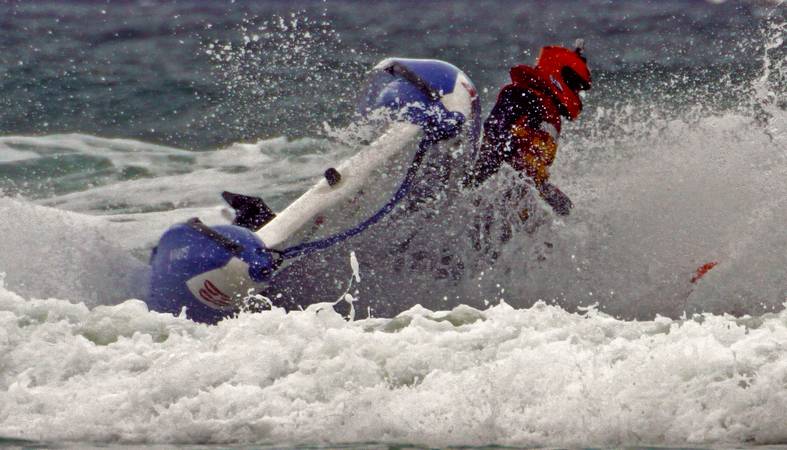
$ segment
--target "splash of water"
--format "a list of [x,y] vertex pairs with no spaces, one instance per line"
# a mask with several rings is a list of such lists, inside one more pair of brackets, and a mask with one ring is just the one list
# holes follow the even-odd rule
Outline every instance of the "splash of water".
[[[540,299],[571,308],[598,302],[600,309],[625,318],[650,318],[659,313],[674,317],[699,312],[754,314],[781,309],[787,296],[787,252],[787,235],[783,225],[787,220],[787,112],[778,99],[785,97],[783,45],[784,21],[770,22],[764,32],[762,73],[748,84],[730,84],[727,90],[736,101],[726,109],[711,102],[672,111],[655,101],[642,105],[626,101],[615,107],[595,109],[583,122],[577,138],[568,141],[554,166],[555,181],[573,198],[577,208],[565,224],[557,222],[541,231],[536,238],[550,244],[542,263],[521,271],[522,248],[515,243],[503,250],[503,265],[489,282],[507,287],[507,300],[523,307]],[[720,264],[694,285],[689,281],[697,268],[710,261]],[[672,95],[670,83],[661,86],[666,96]]]
[[[355,49],[348,49],[343,43],[340,35],[325,18],[312,19],[304,12],[293,12],[288,16],[274,16],[270,18],[246,17],[238,29],[238,40],[225,42],[216,40],[206,43],[204,51],[211,59],[217,81],[224,86],[223,107],[246,112],[234,122],[223,125],[239,131],[249,138],[257,138],[261,134],[270,137],[272,132],[296,137],[304,133],[311,136],[319,135],[325,123],[345,123],[353,110],[356,98],[355,89],[359,84],[368,64]],[[302,98],[302,92],[315,92],[311,102],[293,102],[292,98]],[[333,95],[325,96],[326,91]]]

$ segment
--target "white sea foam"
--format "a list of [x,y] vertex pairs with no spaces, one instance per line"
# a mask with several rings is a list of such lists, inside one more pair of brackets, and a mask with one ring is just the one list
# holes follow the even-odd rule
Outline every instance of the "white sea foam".
[[351,147],[313,139],[289,140],[283,137],[258,141],[254,143],[237,143],[224,148],[207,151],[191,151],[126,139],[110,139],[78,134],[36,137],[15,136],[0,138],[0,145],[23,145],[30,152],[41,155],[62,155],[73,154],[104,158],[112,164],[112,171],[119,172],[130,167],[143,168],[149,175],[145,177],[92,186],[84,190],[40,199],[37,203],[75,211],[91,213],[114,213],[165,210],[198,206],[215,205],[221,198],[217,195],[223,190],[232,190],[255,194],[263,193],[274,206],[284,206],[286,201],[302,189],[328,165],[332,165],[353,152]]
[[28,151],[17,150],[0,145],[0,163],[4,163],[20,161],[35,158],[38,156],[36,153]]
[[461,306],[446,314],[415,308],[396,318],[349,322],[326,308],[286,314],[278,310],[227,320],[216,326],[199,325],[182,318],[148,312],[142,301],[130,300],[116,306],[88,307],[62,300],[27,299],[0,287],[0,436],[37,440],[142,443],[227,443],[404,442],[437,446],[499,444],[519,446],[674,445],[721,443],[787,443],[787,312],[746,319],[708,315],[689,320],[620,321],[593,310],[580,315],[541,303],[519,311],[504,304],[482,311]]
[[114,303],[130,298],[142,298],[147,292],[146,263],[117,245],[113,236],[107,236],[105,221],[100,218],[34,205],[26,202],[0,197],[0,269],[9,286],[25,295],[74,299],[92,305]]

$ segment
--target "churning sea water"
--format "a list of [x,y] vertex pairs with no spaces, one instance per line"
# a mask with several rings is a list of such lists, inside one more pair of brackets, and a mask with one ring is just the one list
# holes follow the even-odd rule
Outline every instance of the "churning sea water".
[[[351,2],[329,1],[263,2],[0,2],[0,339],[0,445],[155,444],[381,446],[738,446],[787,444],[787,81],[784,2],[672,1]],[[474,297],[437,312],[415,306],[427,300],[401,292],[402,316],[347,320],[322,304],[289,313],[276,309],[207,326],[146,310],[139,271],[166,227],[195,215],[218,224],[221,189],[263,195],[276,210],[286,206],[329,167],[357,151],[359,138],[350,124],[359,87],[368,69],[387,56],[440,58],[456,64],[474,80],[487,112],[513,63],[531,63],[542,44],[569,44],[582,36],[595,80],[580,121],[566,125],[552,178],[576,204],[568,219],[545,213],[538,231],[520,234],[501,246],[495,266],[469,280]],[[719,263],[695,284],[690,281],[699,265]],[[361,260],[361,274],[375,263]]]

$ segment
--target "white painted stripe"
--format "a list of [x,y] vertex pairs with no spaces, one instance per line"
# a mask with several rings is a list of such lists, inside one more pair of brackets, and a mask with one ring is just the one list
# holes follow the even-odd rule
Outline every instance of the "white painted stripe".
[[467,118],[470,116],[472,109],[472,97],[465,85],[471,86],[470,80],[461,73],[458,73],[452,93],[444,94],[441,98],[441,100],[446,109],[453,112],[458,112],[462,114]]
[[361,189],[365,186],[371,173],[401,151],[411,148],[421,130],[420,126],[410,123],[398,122],[391,125],[385,133],[357,154],[339,164],[336,168],[341,175],[341,181],[338,185],[331,187],[324,178],[292,203],[261,229],[257,233],[267,247],[274,247],[283,242],[313,220],[320,213],[327,210],[342,201],[351,199]]

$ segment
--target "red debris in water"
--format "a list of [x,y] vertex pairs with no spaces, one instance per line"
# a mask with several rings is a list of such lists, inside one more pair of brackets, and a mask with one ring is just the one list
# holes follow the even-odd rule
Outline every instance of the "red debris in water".
[[695,283],[701,278],[708,272],[718,264],[718,262],[714,261],[712,262],[708,262],[701,266],[696,270],[695,275],[691,279],[691,283]]

